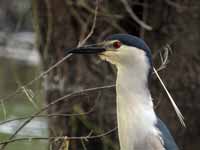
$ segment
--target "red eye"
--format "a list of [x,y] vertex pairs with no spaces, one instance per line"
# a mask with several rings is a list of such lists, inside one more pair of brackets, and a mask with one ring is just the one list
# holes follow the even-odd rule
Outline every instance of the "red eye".
[[113,43],[113,47],[117,49],[121,47],[121,42],[119,41],[117,41]]

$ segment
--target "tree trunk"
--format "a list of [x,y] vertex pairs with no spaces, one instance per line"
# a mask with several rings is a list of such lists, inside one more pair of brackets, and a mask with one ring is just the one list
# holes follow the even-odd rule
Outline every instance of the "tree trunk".
[[[199,150],[200,132],[200,122],[196,115],[200,113],[199,99],[200,93],[199,94],[200,84],[199,76],[200,72],[200,49],[199,51],[200,43],[200,20],[199,22],[200,14],[200,2],[195,0],[187,0],[183,2],[175,1],[173,2],[168,0],[164,1],[156,0],[150,5],[154,6],[154,9],[149,9],[148,18],[148,23],[152,25],[154,29],[154,31],[145,34],[145,38],[148,42],[152,49],[155,54],[158,49],[162,49],[162,45],[163,46],[169,43],[172,49],[172,52],[169,57],[169,63],[166,68],[160,73],[173,97],[185,118],[186,128],[181,125],[164,91],[165,90],[159,90],[160,84],[156,78],[154,77],[152,91],[156,104],[159,100],[159,105],[157,110],[161,117],[171,130],[175,138],[180,149],[185,150]],[[158,65],[158,60],[155,61]]]
[[[48,114],[63,114],[82,113],[95,109],[88,115],[65,117],[49,117],[49,136],[87,136],[92,131],[93,134],[100,134],[113,128],[116,126],[115,121],[115,95],[113,89],[106,89],[108,90],[87,93],[80,96],[77,96],[66,101],[63,101],[53,106],[48,109]],[[74,47],[77,45],[79,37],[83,30],[83,26],[78,26],[77,20],[74,17],[74,10],[73,5],[64,0],[54,1],[56,0],[47,0],[43,1],[39,0],[33,0],[34,15],[35,27],[37,35],[37,44],[42,57],[43,65],[45,71],[58,61],[64,57],[64,49]],[[106,74],[106,76],[101,72],[107,73],[110,68],[107,64],[102,65],[100,61],[96,61],[96,57],[72,56],[72,57],[58,66],[45,77],[44,85],[46,98],[45,99],[46,103],[48,104],[64,95],[84,89],[105,85],[105,83],[112,83],[114,80],[113,73]],[[110,138],[104,137],[105,138],[91,140],[86,143],[88,149],[94,149],[94,144],[96,150],[105,149],[116,149],[116,145],[112,142]],[[58,141],[50,141],[50,146],[53,150],[64,149],[64,142],[60,140]],[[79,141],[70,141],[70,149],[75,150],[83,148],[83,142]],[[94,15],[89,15],[90,23]],[[107,143],[108,145],[102,146],[101,142]],[[111,136],[116,138],[116,133]],[[100,99],[105,99],[105,101],[100,101]],[[113,107],[106,107],[111,106]]]
[[[153,97],[155,100],[155,104],[159,103],[157,110],[161,117],[171,130],[180,148],[184,150],[198,150],[200,137],[200,122],[196,115],[200,113],[199,104],[199,96],[200,81],[199,77],[200,71],[200,56],[199,45],[200,41],[199,2],[195,0],[187,0],[180,4],[176,1],[166,0],[162,1],[158,0],[153,1],[147,0],[143,2],[139,1],[137,2],[127,1],[138,16],[153,27],[152,32],[147,32],[138,25],[130,16],[119,0],[112,4],[108,1],[102,1],[100,10],[95,29],[95,33],[90,42],[101,41],[106,35],[114,33],[125,32],[144,37],[148,44],[152,49],[155,55],[161,47],[166,44],[171,44],[173,51],[169,58],[170,62],[167,68],[160,73],[172,95],[183,113],[187,127],[186,129],[181,126],[172,108],[164,91],[160,89],[160,84],[154,76],[152,86]],[[64,57],[63,50],[66,48],[75,47],[80,39],[86,36],[93,22],[95,5],[94,1],[42,0],[33,0],[34,23],[37,35],[37,44],[41,54],[43,63],[44,71]],[[94,108],[92,112],[87,115],[64,117],[49,117],[49,136],[81,136],[88,135],[92,130],[94,134],[99,134],[108,130],[116,126],[115,93],[115,89],[104,89],[106,90],[92,92],[79,96],[74,97],[54,105],[48,109],[48,114],[57,113],[63,114],[70,113],[82,113]],[[66,94],[86,88],[112,84],[115,80],[114,69],[109,64],[100,61],[94,56],[72,56],[45,76],[44,87],[45,87],[46,103],[49,103]],[[118,149],[118,144],[116,131],[115,134],[98,139],[89,140],[84,142],[88,150],[98,150],[102,149],[107,150]],[[83,142],[75,140],[70,142],[70,149],[74,150],[79,149],[84,149]],[[50,141],[50,146],[53,150],[64,149],[63,141]],[[154,62],[158,64],[159,56]]]

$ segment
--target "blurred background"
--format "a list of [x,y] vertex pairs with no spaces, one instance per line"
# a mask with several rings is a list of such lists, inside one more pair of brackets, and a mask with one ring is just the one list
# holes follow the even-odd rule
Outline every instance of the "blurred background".
[[[61,0],[57,1],[53,0],[0,0],[0,7],[0,101],[0,142],[5,141],[26,121],[24,117],[30,116],[39,111],[48,104],[67,94],[90,88],[115,84],[115,75],[116,69],[108,63],[102,61],[96,56],[72,56],[47,73],[45,71],[64,57],[64,49],[68,48],[75,47],[91,33],[91,35],[85,44],[100,42],[107,36],[114,33],[129,33],[143,38],[151,48],[155,67],[158,68],[162,62],[160,55],[165,52],[166,46],[170,50],[167,67],[159,72],[161,76],[185,118],[186,128],[181,125],[165,93],[155,75],[151,83],[151,92],[154,99],[155,109],[158,114],[170,129],[180,149],[185,150],[198,150],[200,146],[200,123],[198,116],[200,113],[200,101],[199,103],[200,92],[200,1],[196,0],[120,0],[113,1],[107,0]],[[106,89],[92,91],[65,98],[61,101],[53,105],[36,117],[18,132],[14,138],[40,137],[57,136],[87,136],[88,134],[97,135],[108,131],[116,127],[115,92],[114,88],[108,88]],[[116,131],[101,138],[87,140],[75,140],[67,142],[64,140],[32,140],[18,141],[7,144],[3,149],[15,150],[27,149],[32,150],[38,149],[42,150],[49,149],[55,150],[68,149],[74,150],[78,149],[99,150],[115,150],[119,149],[117,134]]]

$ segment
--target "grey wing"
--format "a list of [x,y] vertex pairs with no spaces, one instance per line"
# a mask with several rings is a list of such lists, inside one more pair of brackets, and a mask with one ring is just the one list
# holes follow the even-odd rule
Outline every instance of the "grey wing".
[[174,140],[174,139],[170,133],[168,129],[162,121],[158,118],[157,117],[157,121],[156,126],[159,130],[161,133],[161,137],[163,141],[163,145],[166,150],[179,150],[179,149],[176,144]]

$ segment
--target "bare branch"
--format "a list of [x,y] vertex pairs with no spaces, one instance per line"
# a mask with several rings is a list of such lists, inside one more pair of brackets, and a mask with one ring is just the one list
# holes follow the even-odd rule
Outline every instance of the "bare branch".
[[[36,118],[41,117],[45,117],[43,118],[48,117],[53,117],[57,116],[64,117],[71,117],[76,116],[87,115],[94,111],[94,107],[93,107],[88,111],[83,113],[79,113],[65,114],[54,114],[40,115],[34,117]],[[10,119],[0,122],[0,126],[1,125],[15,121],[28,119],[29,118],[33,116],[23,116],[25,117],[21,117]]]
[[30,93],[28,88],[27,90],[25,87],[22,87],[22,89],[27,97],[28,100],[30,101],[34,108],[39,109],[38,105],[36,103],[33,99],[33,97]]
[[165,85],[159,75],[155,68],[153,68],[154,72],[159,80],[162,86],[167,94],[172,105],[181,123],[185,128],[186,126],[184,120],[184,118],[182,114],[176,104],[171,95],[167,89]]
[[0,145],[3,145],[19,141],[24,141],[39,140],[87,140],[92,139],[101,138],[110,134],[117,130],[117,127],[114,128],[108,131],[101,134],[92,136],[89,133],[87,136],[73,137],[62,136],[60,137],[31,137],[19,138],[8,140],[1,142],[0,141]]
[[71,54],[66,55],[64,58],[63,58],[53,65],[48,69],[40,74],[40,75],[36,77],[32,80],[26,84],[22,86],[17,89],[12,93],[7,96],[3,97],[0,98],[0,101],[4,101],[11,98],[15,96],[23,90],[23,88],[27,87],[31,85],[37,81],[45,77],[48,73],[54,69],[59,65],[73,55]]
[[79,47],[85,44],[87,40],[91,37],[94,32],[95,26],[96,26],[96,22],[98,10],[99,1],[97,0],[96,1],[96,5],[94,17],[92,27],[89,33],[83,40],[78,43],[78,47]]
[[187,9],[187,7],[185,6],[183,6],[177,3],[170,0],[165,0],[166,3],[171,6],[175,8],[180,11],[183,11]]
[[1,105],[3,114],[4,115],[4,119],[6,119],[7,114],[5,106],[3,101],[1,101]]
[[[88,111],[83,113],[78,113],[64,114],[58,113],[60,114],[51,114],[39,115],[35,116],[35,118],[38,117],[53,117],[57,116],[64,117],[71,117],[76,116],[87,115],[93,112],[97,104],[98,103],[95,103],[92,108]],[[29,116],[20,117],[16,118],[10,119],[0,122],[0,126],[1,125],[15,121],[27,119],[31,117],[33,117],[29,115]],[[99,95],[97,99],[99,99],[100,96]]]
[[[19,93],[21,93],[22,89],[24,92],[24,88],[26,88],[26,87],[31,85],[37,81],[41,79],[51,71],[54,69],[64,61],[70,57],[71,57],[72,54],[69,54],[63,58],[53,65],[48,69],[40,74],[40,75],[35,78],[26,84],[21,86],[15,90],[15,91],[10,94],[6,96],[0,97],[0,101],[4,101],[11,98],[15,96]],[[94,18],[92,27],[89,33],[86,37],[86,38],[79,42],[78,47],[79,47],[85,44],[87,40],[91,37],[94,31],[96,24],[97,15],[98,11],[98,6],[99,2],[98,0],[96,1],[97,3],[95,10]]]
[[[114,85],[107,85],[109,86],[104,86],[92,88],[87,89],[79,91],[69,94],[68,94],[57,99],[48,104],[33,115],[22,124],[8,139],[8,140],[12,140],[24,127],[25,126],[32,120],[37,116],[46,110],[50,107],[54,105],[59,102],[63,101],[64,100],[69,100],[69,98],[88,92],[100,90],[107,88],[112,88],[116,86]],[[3,150],[6,146],[7,144],[5,143],[1,148],[1,150]]]
[[128,0],[121,0],[121,1],[126,9],[126,10],[134,21],[137,23],[143,28],[147,30],[152,30],[152,27],[148,25],[143,21],[139,19],[137,15],[133,12],[127,1]]
[[171,50],[170,44],[169,46],[168,44],[162,49],[164,49],[164,53],[163,56],[161,51],[159,52],[160,54],[161,64],[157,70],[156,68],[157,72],[158,72],[166,68],[166,67],[168,63],[169,50],[170,52]]

